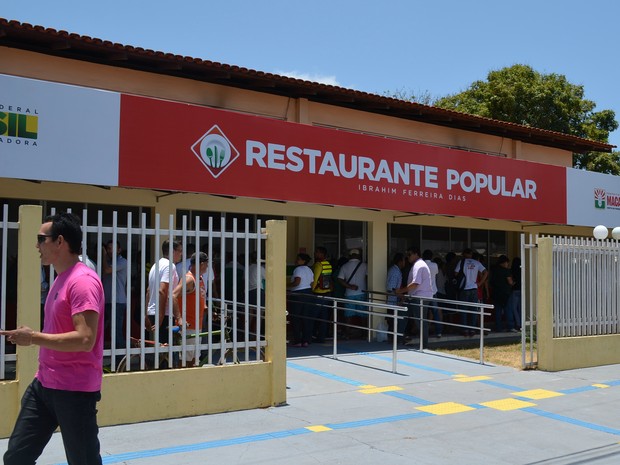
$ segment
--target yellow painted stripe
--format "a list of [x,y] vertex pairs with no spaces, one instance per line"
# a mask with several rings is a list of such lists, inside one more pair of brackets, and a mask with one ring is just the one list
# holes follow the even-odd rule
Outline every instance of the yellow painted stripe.
[[375,387],[366,389],[362,389],[358,391],[365,394],[373,394],[386,392],[397,391],[404,389],[402,387],[394,386],[387,386],[385,387]]
[[313,432],[321,432],[330,431],[333,429],[322,425],[316,425],[314,426],[307,427],[305,428]]
[[415,409],[436,415],[445,415],[465,412],[468,411],[475,410],[474,408],[461,404],[453,402],[445,402],[422,407],[418,407]]
[[533,389],[535,390],[530,390],[512,393],[514,395],[519,397],[523,397],[536,400],[557,397],[565,395],[558,392],[542,389]]
[[455,381],[466,383],[464,382],[474,382],[492,379],[490,377],[486,376],[476,376],[474,377],[462,377],[454,378]]
[[486,407],[502,411],[508,411],[521,409],[523,408],[536,406],[536,404],[516,399],[508,398],[488,402],[480,403],[480,405],[486,406]]

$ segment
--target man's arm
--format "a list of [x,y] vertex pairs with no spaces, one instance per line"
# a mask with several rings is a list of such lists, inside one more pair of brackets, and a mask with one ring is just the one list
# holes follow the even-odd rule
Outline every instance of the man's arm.
[[160,282],[159,291],[159,312],[157,316],[157,320],[160,327],[163,321],[165,314],[165,310],[167,302],[168,297],[169,283],[165,282]]
[[66,333],[52,334],[35,331],[26,326],[21,326],[15,330],[7,331],[0,331],[0,335],[5,335],[11,343],[24,346],[35,345],[62,352],[88,352],[92,350],[96,341],[99,319],[99,314],[93,310],[86,310],[72,316],[74,330]]
[[318,283],[322,270],[322,265],[318,262],[313,265],[313,272],[314,278],[313,276],[312,290],[313,290],[317,289]]
[[479,273],[479,277],[478,284],[480,286],[484,285],[487,280],[489,274],[487,270],[485,268],[485,270]]
[[409,292],[411,290],[415,290],[419,285],[419,283],[411,282],[405,287],[400,288],[395,290],[395,293],[398,294],[405,294]]

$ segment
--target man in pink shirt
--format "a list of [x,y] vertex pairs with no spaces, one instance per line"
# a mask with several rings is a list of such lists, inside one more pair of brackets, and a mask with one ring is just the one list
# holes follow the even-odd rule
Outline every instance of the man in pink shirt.
[[24,393],[21,410],[4,456],[4,464],[34,464],[56,429],[60,427],[67,459],[70,465],[101,464],[100,448],[96,415],[96,404],[100,399],[102,376],[104,297],[102,285],[98,275],[79,260],[82,235],[79,217],[68,213],[60,213],[46,218],[37,236],[37,244],[43,265],[53,265],[58,275],[49,291],[45,306],[44,330],[40,332],[24,326],[8,331],[0,331],[11,343],[24,346],[39,345],[39,368],[33,381]]

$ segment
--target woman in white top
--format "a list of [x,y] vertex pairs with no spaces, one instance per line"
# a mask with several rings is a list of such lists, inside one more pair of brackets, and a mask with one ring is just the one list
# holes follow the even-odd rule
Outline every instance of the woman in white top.
[[312,291],[311,289],[314,278],[313,270],[307,265],[311,260],[310,256],[304,253],[299,253],[296,258],[296,267],[293,272],[290,282],[288,286],[290,291],[288,305],[292,329],[291,334],[292,346],[297,347],[307,347],[311,340],[313,326],[314,322],[311,318],[312,310]]

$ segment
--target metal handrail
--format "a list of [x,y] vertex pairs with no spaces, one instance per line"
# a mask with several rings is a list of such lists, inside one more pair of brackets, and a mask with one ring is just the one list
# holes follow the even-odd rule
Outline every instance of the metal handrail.
[[[444,304],[444,306],[437,305],[436,308],[443,310],[453,311],[457,313],[461,313],[474,314],[479,316],[479,326],[473,326],[447,322],[442,322],[443,325],[458,327],[466,329],[477,330],[480,332],[480,363],[484,364],[484,333],[491,331],[484,327],[484,317],[492,314],[484,311],[494,309],[494,304],[475,303],[456,300],[428,297],[407,296],[398,295],[403,299],[411,303],[411,305],[418,305],[420,310],[419,316],[420,322],[430,322],[434,320],[423,318],[424,303],[433,302],[440,304]],[[395,296],[397,294],[378,291],[366,290],[369,295]],[[420,351],[423,351],[423,324],[420,324]],[[469,307],[476,310],[468,310],[461,307]]]

